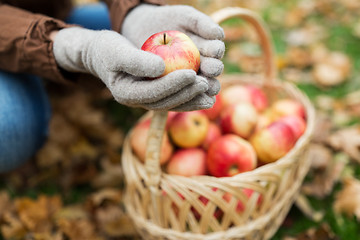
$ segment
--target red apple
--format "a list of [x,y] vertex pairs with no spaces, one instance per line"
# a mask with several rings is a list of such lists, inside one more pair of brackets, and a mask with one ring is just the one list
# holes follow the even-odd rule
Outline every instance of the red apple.
[[[151,119],[146,119],[136,124],[131,133],[130,138],[130,143],[132,148],[134,152],[141,161],[144,162],[145,160],[146,151],[147,145],[147,140],[149,129],[150,129]],[[169,139],[168,135],[165,131],[162,139],[162,143],[160,157],[160,164],[165,164],[170,158],[173,153],[174,148],[172,144]]]
[[255,132],[261,129],[266,127],[272,123],[273,122],[272,115],[272,114],[269,108],[258,115],[258,119],[254,132]]
[[239,173],[253,170],[257,164],[257,159],[256,154],[253,148],[249,142],[242,138],[234,134],[225,134],[213,142],[210,146],[208,150],[207,163],[208,170],[210,174],[216,177],[226,177],[235,175]]
[[296,139],[294,134],[291,128],[285,123],[281,121],[275,121],[266,127],[258,131],[252,136],[250,140],[255,150],[260,161],[267,163],[273,162],[284,156],[294,146]]
[[261,112],[268,108],[268,99],[265,93],[260,87],[253,85],[247,85],[245,86],[249,93],[251,97],[251,102],[259,112]]
[[258,115],[257,111],[253,105],[249,103],[245,102],[241,102],[234,104],[227,107],[222,111],[220,118],[220,123],[223,133],[233,133],[239,136],[244,138],[248,138],[252,133],[257,123]]
[[[213,217],[219,220],[223,215],[223,211],[218,208],[216,208],[214,212]],[[194,217],[198,220],[200,220],[201,216],[201,214],[193,207],[191,207],[192,213],[193,211]],[[205,207],[209,202],[209,199],[203,196],[199,196],[199,200],[204,204]],[[217,188],[212,188],[212,190],[216,192],[217,190]]]
[[222,105],[221,95],[219,93],[217,96],[216,94],[216,99],[215,103],[212,108],[202,110],[208,117],[210,120],[214,120],[219,116],[223,106]]
[[154,34],[147,39],[142,46],[141,49],[145,51],[151,52],[162,57],[165,63],[165,68],[164,72],[160,77],[165,75],[176,70],[183,69],[191,69],[197,72],[199,68],[200,64],[200,54],[198,49],[191,39],[185,34],[179,31],[165,31]]
[[262,111],[268,107],[268,100],[266,95],[261,88],[258,87],[253,85],[234,85],[229,87],[222,90],[221,95],[224,108],[225,107],[235,103],[244,102],[244,101],[253,104],[257,110],[257,111],[261,112]]
[[[240,213],[244,211],[245,210],[245,206],[243,202],[240,200],[239,199],[237,204],[236,211],[236,212]],[[240,189],[248,199],[251,197],[254,192],[254,190],[247,188]],[[223,199],[227,201],[228,202],[230,202],[233,196],[229,193],[225,193],[223,197]],[[262,198],[259,194],[259,197],[257,199],[257,205],[261,204]]]
[[280,99],[276,101],[272,104],[271,109],[273,116],[274,119],[278,119],[285,116],[291,115],[295,115],[300,117],[304,119],[306,118],[306,115],[304,106],[299,102],[295,100],[288,98],[284,98],[286,99]]
[[174,116],[169,124],[169,134],[173,142],[178,146],[184,148],[188,148],[201,146],[206,137],[209,125],[209,120],[205,114],[201,111],[190,111],[188,112],[179,112]]
[[166,169],[169,174],[179,175],[188,177],[192,176],[201,175],[206,175],[206,153],[203,149],[199,148],[188,148],[186,149],[180,149],[175,152],[168,163]]
[[178,112],[170,111],[168,111],[167,122],[166,120],[166,125],[165,129],[168,130],[170,126],[170,124],[173,118]]
[[287,124],[292,130],[294,134],[296,139],[300,138],[305,131],[306,129],[306,123],[304,119],[303,118],[296,115],[288,115],[290,116],[286,116],[279,119],[279,121],[281,121]]
[[215,123],[210,121],[209,126],[205,139],[202,144],[202,147],[206,150],[207,150],[211,143],[221,136],[222,134],[220,127]]

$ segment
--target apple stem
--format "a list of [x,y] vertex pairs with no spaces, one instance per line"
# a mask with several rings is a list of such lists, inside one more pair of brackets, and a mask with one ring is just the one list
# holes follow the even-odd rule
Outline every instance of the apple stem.
[[166,44],[166,33],[164,33],[163,36],[164,44]]

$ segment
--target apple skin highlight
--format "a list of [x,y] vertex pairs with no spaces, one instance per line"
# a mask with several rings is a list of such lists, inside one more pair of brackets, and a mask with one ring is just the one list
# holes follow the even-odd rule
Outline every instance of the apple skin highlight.
[[165,31],[154,34],[147,39],[142,46],[141,50],[147,51],[155,54],[159,56],[164,60],[165,64],[165,69],[162,75],[158,76],[160,77],[164,76],[173,71],[181,69],[191,69],[198,73],[200,65],[200,53],[198,49],[191,39],[185,34],[179,31],[171,30],[173,31]]

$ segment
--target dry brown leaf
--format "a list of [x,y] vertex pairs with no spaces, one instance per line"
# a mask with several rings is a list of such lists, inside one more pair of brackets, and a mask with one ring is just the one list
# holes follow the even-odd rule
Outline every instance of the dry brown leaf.
[[351,62],[348,56],[341,52],[330,52],[326,57],[326,58],[319,62],[315,64],[313,71],[314,80],[321,86],[327,87],[331,87],[342,83],[349,77],[351,70]]
[[27,235],[27,239],[36,240],[65,240],[61,232],[57,232],[55,233],[28,233]]
[[110,202],[116,205],[118,205],[121,203],[122,199],[122,195],[121,190],[113,188],[104,188],[95,193],[94,193],[89,197],[89,201],[96,207],[98,207],[106,201],[106,202]]
[[15,216],[11,213],[9,212],[5,212],[3,218],[3,222],[5,223],[0,226],[1,232],[4,238],[6,239],[23,240],[25,236],[27,231],[26,231],[25,227],[21,221]]
[[355,125],[357,126],[353,126],[343,129],[339,130],[331,135],[328,140],[328,142],[331,146],[337,150],[339,150],[343,151],[347,154],[353,159],[360,163],[360,125]]
[[328,164],[325,169],[314,169],[309,173],[312,174],[312,178],[310,182],[305,182],[300,190],[306,195],[310,195],[321,199],[329,195],[332,191],[335,183],[338,182],[345,167],[347,163],[346,155],[339,153],[338,152]]
[[332,151],[327,147],[322,144],[312,143],[309,146],[309,155],[312,161],[311,162],[311,167],[312,169],[321,170],[321,171],[325,170],[328,166],[333,160]]
[[41,168],[49,167],[61,162],[67,158],[67,154],[59,144],[53,141],[48,140],[46,143],[37,153],[36,155],[36,159],[37,165]]
[[74,205],[69,205],[62,208],[58,210],[54,217],[55,221],[57,221],[61,219],[73,220],[84,219],[89,219],[89,214],[81,204],[78,204]]
[[120,187],[123,182],[123,174],[121,165],[118,163],[113,163],[107,158],[103,158],[101,161],[101,166],[103,170],[91,181],[91,185],[96,188],[107,187]]
[[358,117],[360,116],[360,90],[359,90],[352,92],[346,95],[344,99],[345,105],[348,110],[353,116]]
[[298,47],[291,47],[287,50],[286,57],[288,64],[294,66],[298,68],[303,68],[308,66],[311,65],[312,62],[310,52],[309,50],[304,48]]
[[343,181],[344,185],[342,190],[336,194],[336,196],[334,204],[334,208],[335,212],[340,213],[344,213],[350,217],[355,216],[356,216],[357,220],[360,221],[360,181],[356,179],[352,178],[348,178]]
[[324,223],[325,224],[321,224],[319,227],[315,228],[316,227],[308,229],[306,232],[300,234],[295,237],[286,237],[282,240],[340,240],[333,232],[330,227],[330,226]]
[[41,195],[35,200],[25,197],[16,199],[14,204],[18,215],[21,221],[26,227],[29,230],[33,232],[50,232],[52,228],[51,220],[54,215],[62,206],[62,202],[60,197],[58,196],[49,197],[44,195]]
[[67,219],[61,218],[63,219],[59,219],[57,223],[59,228],[69,239],[74,240],[84,239],[89,240],[104,240],[106,239],[96,233],[96,229],[94,225],[90,220],[84,219],[79,219],[73,220]]
[[9,197],[8,193],[4,191],[0,191],[0,222],[1,220],[3,215],[7,210],[8,212],[10,208],[11,209],[10,197]]
[[317,111],[317,115],[316,115],[314,131],[312,139],[313,142],[319,143],[323,143],[327,141],[331,133],[333,128],[333,124],[331,119],[329,115],[326,113],[322,111]]
[[100,228],[106,235],[112,237],[127,236],[131,236],[136,235],[136,230],[130,218],[121,210],[119,206],[111,205],[104,208],[101,208],[96,211],[96,218]]

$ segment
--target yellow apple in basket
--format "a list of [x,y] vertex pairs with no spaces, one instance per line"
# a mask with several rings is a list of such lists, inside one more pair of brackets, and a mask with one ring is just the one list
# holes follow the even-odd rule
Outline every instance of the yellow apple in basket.
[[172,31],[165,31],[154,34],[147,39],[142,46],[141,49],[145,51],[151,52],[162,57],[165,63],[165,69],[163,73],[160,77],[164,76],[169,73],[181,69],[191,69],[197,72],[200,66],[200,54],[198,49],[191,39],[185,34],[179,31],[170,30]]
[[179,112],[174,116],[169,124],[169,134],[172,141],[178,146],[184,148],[198,147],[202,145],[206,137],[210,122],[207,116],[201,111],[191,111],[187,112]]

